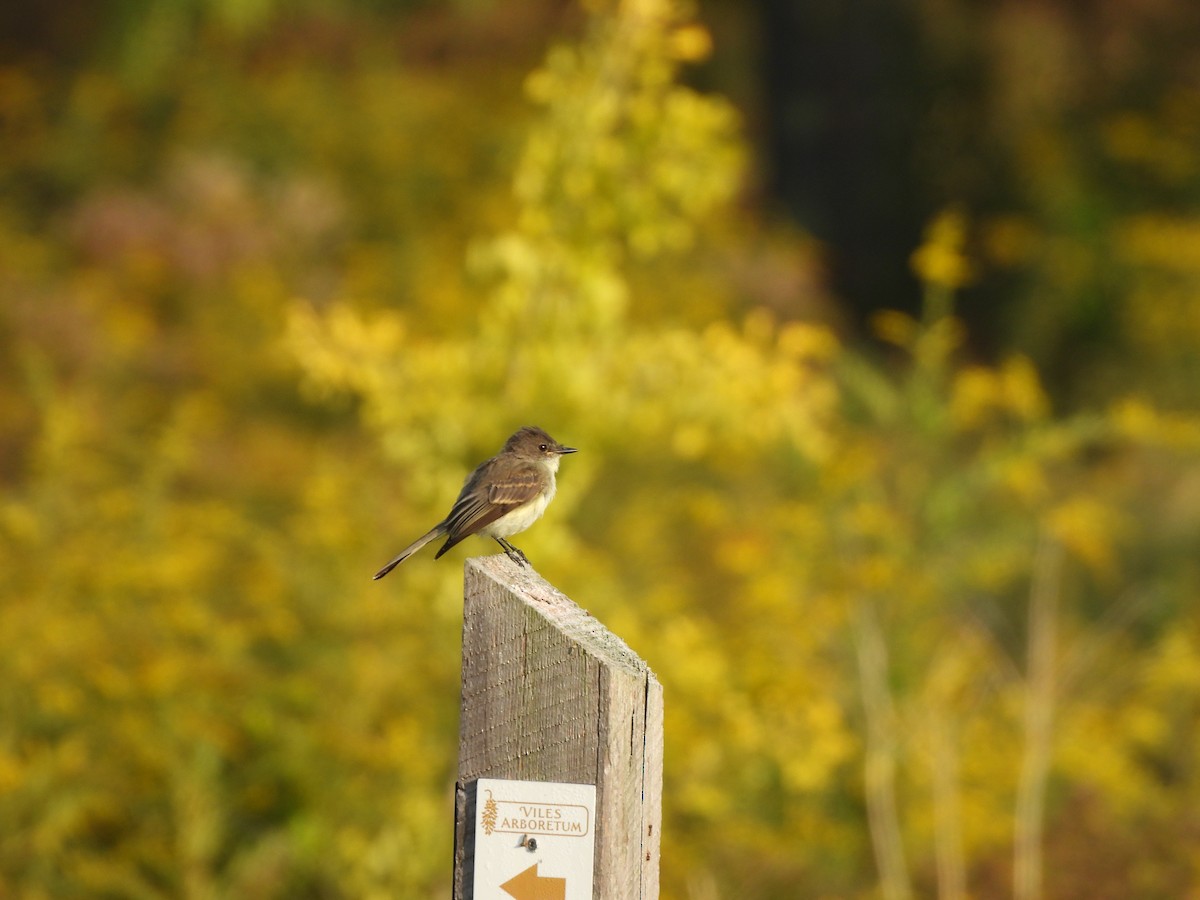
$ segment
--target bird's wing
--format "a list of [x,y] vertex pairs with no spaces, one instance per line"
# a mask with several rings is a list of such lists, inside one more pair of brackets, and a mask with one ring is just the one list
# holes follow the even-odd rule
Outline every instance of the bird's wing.
[[445,522],[449,539],[443,550],[447,549],[465,538],[479,531],[506,514],[534,500],[541,491],[544,477],[535,464],[522,466],[509,473],[503,480],[490,484],[486,491],[477,491],[477,485],[489,477],[491,468],[489,460],[464,487]]

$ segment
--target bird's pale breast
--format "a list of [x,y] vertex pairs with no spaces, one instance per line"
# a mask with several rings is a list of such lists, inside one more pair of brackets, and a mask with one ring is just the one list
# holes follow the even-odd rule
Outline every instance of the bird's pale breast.
[[544,491],[528,503],[513,510],[481,529],[481,533],[494,538],[505,538],[523,532],[541,517],[556,492],[556,484],[552,478]]

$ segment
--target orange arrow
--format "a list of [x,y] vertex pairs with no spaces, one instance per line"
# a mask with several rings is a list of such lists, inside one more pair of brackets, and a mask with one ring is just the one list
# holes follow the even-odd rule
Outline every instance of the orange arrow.
[[504,891],[517,900],[565,900],[566,892],[566,878],[538,877],[538,863],[536,863],[500,886]]

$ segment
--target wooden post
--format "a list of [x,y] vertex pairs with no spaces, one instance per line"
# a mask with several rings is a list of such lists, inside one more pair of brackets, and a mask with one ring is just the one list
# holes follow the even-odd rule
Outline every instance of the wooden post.
[[596,788],[596,819],[593,897],[597,900],[651,900],[658,897],[663,739],[663,698],[661,686],[650,668],[618,637],[529,568],[519,567],[502,555],[467,560],[465,578],[460,739],[456,802],[454,900],[473,900],[474,782],[481,777],[594,784]]

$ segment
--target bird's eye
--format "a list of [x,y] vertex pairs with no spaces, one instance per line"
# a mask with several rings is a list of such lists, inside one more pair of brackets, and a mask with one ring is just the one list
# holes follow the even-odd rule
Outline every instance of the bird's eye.
[[539,449],[543,452],[544,452],[548,449],[548,445],[544,443],[543,443],[539,445]]

